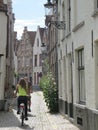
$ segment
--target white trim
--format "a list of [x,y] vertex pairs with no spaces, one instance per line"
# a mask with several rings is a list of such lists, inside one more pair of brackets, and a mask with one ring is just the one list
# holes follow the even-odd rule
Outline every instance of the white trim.
[[73,104],[77,107],[81,108],[82,109],[86,109],[86,105],[78,104],[79,103],[75,104],[77,103]]

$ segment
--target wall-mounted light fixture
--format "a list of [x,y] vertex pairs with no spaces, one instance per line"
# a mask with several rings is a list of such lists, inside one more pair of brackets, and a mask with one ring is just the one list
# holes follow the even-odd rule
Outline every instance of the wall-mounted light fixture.
[[[55,8],[56,6],[57,8],[58,0],[54,0],[53,4],[51,1],[52,0],[47,0],[47,2],[45,5],[44,3],[45,11],[46,18],[50,19],[48,18],[54,17],[54,13],[53,12]],[[55,20],[57,21],[53,21],[49,20],[51,21],[48,20],[49,23],[54,25],[57,29],[64,29],[64,31],[66,26],[64,25],[66,25],[65,22],[66,21],[61,21]],[[57,18],[57,15],[56,16]]]
[[46,53],[47,49],[47,47],[45,43],[42,43],[41,45],[41,49],[42,53]]
[[43,5],[47,8],[52,8],[54,5],[55,4],[50,1],[52,0],[47,0],[47,3]]

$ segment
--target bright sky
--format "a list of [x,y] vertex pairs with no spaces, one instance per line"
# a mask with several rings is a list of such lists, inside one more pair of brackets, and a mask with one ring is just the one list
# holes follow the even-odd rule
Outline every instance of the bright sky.
[[37,29],[38,24],[41,27],[45,27],[45,13],[44,4],[48,1],[46,0],[12,0],[13,13],[15,14],[15,23],[14,28],[15,26],[14,30],[18,32],[18,38],[20,38],[24,28],[24,26],[27,26],[29,32],[30,31],[36,31]]

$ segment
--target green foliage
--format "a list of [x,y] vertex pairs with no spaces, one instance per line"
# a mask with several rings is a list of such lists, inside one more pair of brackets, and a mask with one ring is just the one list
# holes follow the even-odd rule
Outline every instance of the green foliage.
[[52,73],[48,73],[47,75],[42,77],[40,82],[40,86],[43,92],[46,104],[47,105],[49,110],[51,111],[49,112],[58,112],[58,91],[56,83],[54,78],[53,77]]

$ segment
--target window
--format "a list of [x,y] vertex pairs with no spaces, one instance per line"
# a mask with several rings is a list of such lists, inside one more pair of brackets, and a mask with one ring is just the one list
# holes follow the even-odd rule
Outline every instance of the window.
[[39,47],[39,39],[37,39],[37,47]]
[[18,59],[18,68],[20,68],[21,64],[20,65],[21,62],[20,61],[22,60]]
[[1,71],[1,63],[2,65],[1,59],[1,55],[0,58],[0,73]]
[[26,49],[28,52],[29,47],[30,48],[28,43],[26,43]]
[[25,62],[26,66],[30,66],[30,61],[29,57],[25,57]]
[[98,0],[94,0],[94,7],[95,11],[98,10]]
[[25,61],[24,63],[25,59],[23,55],[22,60],[22,67],[24,67]]
[[95,97],[96,107],[98,110],[98,42],[96,42],[94,48],[95,46],[95,61],[94,59],[95,63],[95,77],[94,75],[95,79],[94,77],[95,81],[95,85],[94,83],[95,89]]
[[24,44],[22,44],[21,49],[22,50],[24,50]]
[[[62,6],[62,21],[66,22],[65,21],[65,5],[63,1]],[[63,38],[65,35],[65,30],[63,30]]]
[[34,72],[34,85],[36,85],[36,72]]
[[98,0],[96,0],[96,7],[98,10]]
[[78,74],[79,88],[79,102],[84,104],[85,102],[86,97],[85,92],[85,77],[84,64],[84,49],[80,49],[82,50],[78,50]]
[[30,61],[30,66],[32,66],[33,62],[31,58]]
[[97,9],[98,7],[98,0],[97,1]]
[[37,55],[35,55],[35,66],[37,66]]
[[94,0],[94,11],[92,16],[95,17],[97,14],[98,16],[98,0]]
[[59,97],[62,97],[62,91],[63,93],[62,88],[62,73],[61,66],[61,62],[60,59],[58,63],[59,68],[58,72],[59,74],[59,78],[58,78],[59,80],[58,84],[59,82]]
[[39,72],[37,72],[37,86],[39,83]]
[[39,66],[42,66],[42,55],[40,53],[39,58]]
[[67,28],[68,34],[71,30],[71,5],[70,0],[67,0]]
[[73,117],[73,109],[72,111],[73,107],[73,73],[72,60],[72,54],[70,53],[66,56],[68,56],[68,69],[67,67],[68,71],[68,76],[67,74],[68,78],[68,89],[67,94],[68,92],[68,97],[67,98],[70,103],[69,116],[72,117]]

